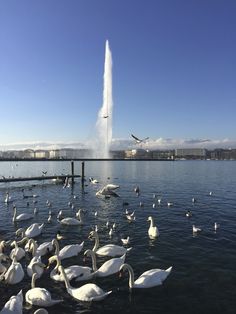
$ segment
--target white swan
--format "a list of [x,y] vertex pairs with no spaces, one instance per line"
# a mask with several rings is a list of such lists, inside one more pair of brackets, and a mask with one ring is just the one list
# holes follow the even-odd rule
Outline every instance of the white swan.
[[[32,277],[34,271],[36,273],[38,277],[36,278],[40,278],[42,275],[44,271],[44,267],[47,267],[42,263],[41,259],[41,255],[37,251],[37,246],[34,240],[30,238],[29,243],[29,251],[32,251],[32,254],[33,256],[30,262],[27,266],[27,273],[29,277]],[[34,264],[34,268],[33,270],[33,266]]]
[[[26,292],[25,297],[26,302],[33,305],[42,306],[51,306],[58,303],[62,302],[64,300],[56,300],[52,299],[50,292],[46,289],[45,288],[35,287],[35,281],[37,277],[37,275],[34,271],[31,282],[31,289]],[[37,263],[34,263],[33,266],[33,271],[35,267]]]
[[33,314],[48,314],[48,311],[47,310],[43,308],[40,308],[36,310]]
[[28,220],[34,218],[34,215],[29,213],[22,213],[18,215],[17,214],[17,209],[15,205],[13,208],[13,222]]
[[36,256],[43,256],[47,254],[52,251],[53,251],[54,247],[53,245],[53,241],[42,242],[44,243],[40,244],[39,246],[33,238],[31,238],[28,243],[29,247],[29,251],[32,251],[32,254]]
[[25,258],[25,250],[23,248],[19,247],[16,241],[13,241],[11,245],[11,246],[15,246],[15,248],[11,250],[10,254],[10,258],[13,259],[14,255],[17,261],[18,261],[22,259],[24,256]]
[[73,244],[64,246],[60,251],[59,248],[59,244],[57,240],[55,239],[53,239],[53,244],[55,247],[55,255],[59,255],[58,256],[60,260],[71,257],[76,256],[80,253],[83,248],[84,242],[84,241],[80,244]]
[[4,202],[7,204],[10,204],[8,203],[13,202],[12,198],[9,194],[9,192],[6,192],[6,194]]
[[110,291],[106,292],[99,287],[95,284],[91,283],[86,284],[78,288],[74,288],[71,286],[69,281],[62,266],[59,266],[59,270],[62,274],[64,279],[66,288],[68,293],[74,298],[81,301],[85,301],[89,302],[94,301],[98,301],[102,300],[112,292],[113,291]]
[[111,184],[107,184],[107,185],[103,187],[103,188],[96,192],[96,196],[118,196],[118,194],[113,191],[119,188],[119,185]]
[[7,261],[5,260],[9,259],[9,257],[3,253],[0,253],[0,274],[2,274],[6,272],[7,270],[6,266],[2,264],[2,261]]
[[80,225],[84,223],[82,218],[81,211],[82,213],[82,209],[79,209],[78,213],[76,213],[76,216],[77,218],[68,217],[58,221],[61,222],[59,223],[66,225]]
[[3,252],[6,247],[6,241],[4,240],[3,239],[0,243],[0,253],[4,253]]
[[154,221],[153,217],[149,216],[147,220],[148,221],[150,221],[150,226],[148,230],[148,234],[150,238],[155,238],[159,236],[159,231],[157,227],[157,226],[154,225]]
[[116,245],[112,244],[108,244],[102,247],[98,248],[99,246],[99,239],[98,235],[96,231],[91,231],[89,235],[90,240],[91,239],[95,239],[95,244],[92,250],[98,255],[103,256],[110,256],[112,257],[124,255],[127,251],[131,250],[133,248],[127,248],[127,249],[121,246]]
[[[69,281],[77,277],[78,279],[78,281],[86,280],[90,280],[93,276],[93,272],[91,268],[89,267],[76,265],[72,265],[64,269],[67,277]],[[56,265],[54,269],[50,272],[50,278],[56,281],[64,281],[64,278],[62,274],[58,269],[61,264],[61,261],[57,255],[54,255],[48,259],[48,264],[47,268],[49,268],[50,264],[51,264],[56,261]]]
[[41,225],[38,223],[34,223],[28,227],[25,231],[25,236],[29,238],[33,238],[36,237],[41,234],[44,226],[44,223],[41,224]]
[[10,297],[10,298],[6,303],[0,312],[0,314],[22,314],[23,304],[23,297],[22,290],[20,290],[20,292],[16,295]]
[[124,264],[126,255],[125,253],[123,256],[109,259],[109,260],[102,264],[102,266],[97,269],[96,259],[96,255],[94,251],[90,250],[86,250],[84,254],[85,255],[89,255],[90,257],[91,255],[94,274],[94,275],[98,277],[105,277],[119,272],[119,270],[122,264]]
[[166,278],[167,278],[170,273],[172,269],[172,266],[165,270],[159,269],[151,269],[147,271],[146,271],[141,275],[134,282],[134,273],[132,268],[129,264],[125,263],[120,267],[120,271],[123,270],[128,270],[129,274],[129,287],[130,289],[135,288],[150,288],[156,286],[161,285]]
[[0,280],[4,280],[6,283],[11,284],[16,284],[20,282],[24,277],[24,271],[21,264],[18,262],[17,262],[16,258],[13,258],[13,260],[11,264],[5,273],[4,273],[0,276]]

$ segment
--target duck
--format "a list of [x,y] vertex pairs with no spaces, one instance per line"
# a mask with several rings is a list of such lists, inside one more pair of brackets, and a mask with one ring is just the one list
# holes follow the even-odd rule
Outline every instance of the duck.
[[59,255],[58,256],[60,260],[75,256],[76,256],[80,253],[83,248],[84,244],[84,240],[81,244],[73,244],[64,246],[60,251],[59,248],[59,244],[57,240],[55,239],[53,239],[53,246],[55,246],[55,255]]
[[92,250],[98,255],[101,256],[112,256],[110,257],[121,256],[133,248],[127,248],[127,249],[122,246],[120,246],[112,244],[108,244],[104,246],[99,248],[99,240],[98,233],[95,231],[91,231],[89,235],[89,239],[95,239],[95,244]]
[[61,233],[59,229],[56,235],[56,239],[59,241],[65,239],[65,238]]
[[82,225],[84,222],[82,218],[81,211],[82,213],[82,209],[78,209],[80,210],[76,213],[76,218],[68,217],[61,220],[59,220],[60,224],[67,225]]
[[18,215],[17,214],[17,209],[15,205],[13,208],[13,219],[12,217],[13,222],[23,221],[28,220],[34,218],[34,215],[29,213],[22,213]]
[[[78,281],[89,280],[93,277],[93,272],[92,268],[86,266],[72,265],[64,269],[67,277],[70,282],[73,278],[78,278],[77,282]],[[54,280],[55,281],[64,281],[64,278],[61,272],[58,271],[60,264],[61,266],[61,261],[58,255],[53,255],[48,259],[48,263],[47,270],[52,262],[56,262],[56,266],[54,268],[50,273],[50,278]]]
[[18,261],[17,263],[16,257],[13,257],[12,263],[11,264],[5,273],[4,273],[0,276],[0,280],[4,280],[7,283],[12,285],[21,282],[24,277],[24,271],[21,264]]
[[22,189],[23,198],[36,198],[39,196],[37,194],[33,194],[25,195],[25,191],[26,190]]
[[22,290],[19,290],[21,291],[16,295],[11,296],[9,300],[6,302],[4,306],[0,312],[2,314],[11,314],[9,313],[16,314],[22,314],[23,312],[23,295]]
[[119,270],[122,264],[124,264],[126,255],[126,253],[122,256],[120,257],[112,258],[105,262],[97,269],[96,256],[95,252],[89,249],[85,251],[84,255],[86,256],[90,256],[92,259],[93,271],[94,271],[93,275],[99,277],[106,277],[119,272]]
[[71,286],[64,269],[63,266],[59,266],[59,271],[62,273],[67,291],[74,299],[87,302],[98,301],[102,300],[108,296],[113,291],[108,291],[106,292],[94,283],[88,283],[78,288],[74,288]]
[[123,271],[127,270],[129,274],[129,287],[130,289],[137,288],[151,288],[155,286],[161,285],[171,272],[172,268],[172,266],[165,270],[159,269],[151,269],[146,271],[142,274],[135,280],[134,279],[134,274],[133,269],[130,264],[125,263],[120,267],[120,271]]
[[[25,297],[26,302],[32,305],[40,306],[44,306],[46,307],[54,305],[59,303],[63,301],[62,299],[52,299],[51,294],[47,289],[38,287],[35,287],[35,282],[38,276],[36,272],[33,272],[31,283],[31,289],[26,292]],[[31,266],[33,266],[33,270],[38,263],[35,263]]]
[[121,238],[121,241],[123,245],[128,245],[130,242],[130,238],[128,235],[127,238]]
[[152,216],[149,216],[147,220],[148,221],[150,221],[150,226],[148,230],[148,234],[150,238],[155,238],[159,236],[159,231],[157,227],[157,226],[154,225],[154,220]]

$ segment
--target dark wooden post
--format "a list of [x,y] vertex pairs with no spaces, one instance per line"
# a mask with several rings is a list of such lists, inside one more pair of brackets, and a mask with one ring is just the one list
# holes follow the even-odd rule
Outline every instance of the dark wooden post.
[[71,177],[72,181],[72,186],[74,183],[74,162],[72,159],[71,164],[71,173],[72,179]]
[[82,169],[81,180],[83,184],[85,179],[84,172],[84,167],[85,169],[84,165],[85,167],[84,161],[82,161],[81,165],[82,167]]

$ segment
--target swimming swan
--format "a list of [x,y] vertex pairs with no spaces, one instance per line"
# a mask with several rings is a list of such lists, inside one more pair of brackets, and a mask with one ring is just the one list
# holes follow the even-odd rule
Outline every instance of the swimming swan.
[[[91,268],[89,267],[76,265],[72,265],[64,269],[67,277],[69,281],[73,279],[74,278],[78,278],[78,280],[76,281],[89,280],[93,277],[93,272]],[[54,268],[50,273],[50,278],[56,281],[64,281],[64,278],[62,274],[58,269],[61,264],[61,262],[58,256],[54,255],[48,259],[48,264],[47,268],[54,262],[56,262],[56,266]]]
[[13,314],[22,314],[23,302],[23,297],[22,290],[20,290],[20,292],[16,295],[10,297],[10,298],[6,303],[0,312],[2,314],[8,314],[12,313]]
[[89,302],[94,301],[98,301],[102,300],[112,292],[113,291],[110,291],[106,292],[99,287],[95,284],[91,283],[88,283],[78,288],[74,288],[71,286],[69,281],[62,266],[59,266],[59,270],[62,274],[64,279],[66,288],[68,293],[74,298],[81,301],[85,301]]
[[119,185],[111,184],[107,184],[107,185],[103,187],[103,188],[96,192],[96,196],[113,196],[117,197],[119,195],[113,191],[119,188]]
[[128,270],[129,274],[129,287],[130,289],[135,288],[150,288],[159,285],[161,285],[166,278],[167,278],[170,273],[172,269],[172,266],[165,270],[159,269],[151,269],[147,271],[146,271],[141,275],[134,282],[134,273],[132,268],[129,264],[125,263],[120,267],[120,271],[124,270]]
[[83,248],[84,242],[84,241],[80,244],[73,244],[64,246],[60,251],[59,248],[59,244],[57,240],[55,239],[53,239],[53,244],[55,247],[55,255],[59,255],[58,256],[60,260],[74,256],[78,255]]
[[[43,263],[42,265],[41,256],[40,254],[37,254],[37,246],[34,240],[32,239],[30,239],[29,242],[29,251],[32,251],[32,254],[33,256],[30,262],[27,267],[27,273],[29,277],[32,277],[34,271],[36,273],[38,277],[36,278],[40,278],[42,275],[43,274],[45,265]],[[33,266],[34,264],[34,268],[33,270]]]
[[15,205],[13,208],[13,222],[28,220],[34,218],[34,215],[29,213],[24,213],[17,215],[17,209]]
[[79,209],[78,213],[76,215],[77,218],[68,217],[58,221],[61,222],[59,223],[66,225],[80,225],[84,223],[81,215],[82,209]]
[[20,282],[24,277],[24,271],[21,264],[18,261],[17,263],[16,257],[13,257],[13,260],[11,264],[5,273],[4,273],[0,276],[0,280],[4,280],[6,283],[11,284],[16,284]]
[[42,233],[42,230],[44,226],[44,223],[41,224],[41,225],[38,223],[34,223],[28,227],[25,231],[25,236],[29,238],[33,238],[36,237]]
[[[51,306],[58,303],[62,302],[64,300],[53,300],[50,293],[47,289],[38,287],[35,287],[35,281],[37,277],[37,275],[34,271],[31,282],[31,289],[26,292],[25,297],[26,302],[33,305],[42,306]],[[37,263],[34,263],[33,266],[33,271],[35,267]]]
[[125,253],[123,256],[115,258],[112,258],[102,264],[102,265],[98,270],[97,268],[96,259],[96,255],[94,251],[90,250],[86,250],[84,254],[84,255],[88,255],[91,256],[92,260],[93,269],[94,273],[93,274],[98,277],[105,277],[119,272],[119,270],[122,264],[124,264],[124,263],[126,255]]
[[0,271],[0,275],[6,272],[7,270],[6,266],[4,266],[1,262],[3,261],[7,261],[5,260],[9,259],[9,257],[3,253],[0,253]]
[[23,248],[19,247],[17,242],[15,241],[13,241],[11,245],[11,246],[15,246],[16,247],[12,249],[10,253],[10,258],[13,259],[14,255],[17,261],[18,261],[22,259],[25,255],[25,250]]
[[153,217],[149,216],[147,220],[148,221],[150,221],[150,226],[148,230],[148,234],[150,238],[155,238],[159,236],[159,232],[158,228],[154,225],[154,221]]
[[92,250],[98,255],[103,256],[110,256],[112,257],[124,255],[127,252],[133,248],[127,248],[127,249],[121,246],[116,245],[112,244],[108,244],[99,248],[99,239],[98,235],[96,231],[91,231],[89,235],[90,240],[91,239],[95,239],[95,244]]

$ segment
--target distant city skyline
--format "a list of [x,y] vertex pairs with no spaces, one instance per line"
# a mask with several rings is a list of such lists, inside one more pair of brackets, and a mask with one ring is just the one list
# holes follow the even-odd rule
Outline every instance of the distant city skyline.
[[1,117],[0,150],[31,148],[35,149],[71,147],[89,147],[94,134],[97,115],[102,104],[103,77],[105,42],[108,38],[113,58],[113,149],[137,147],[131,137],[131,133],[141,138],[149,137],[148,141],[142,145],[147,149],[166,149],[195,147],[208,148],[236,148],[236,128],[235,124],[236,106],[236,43],[235,39],[236,21],[236,2],[232,0],[167,1],[163,0],[132,0],[128,1],[102,0],[98,1],[60,0],[33,2],[29,0],[0,1],[0,107]]

